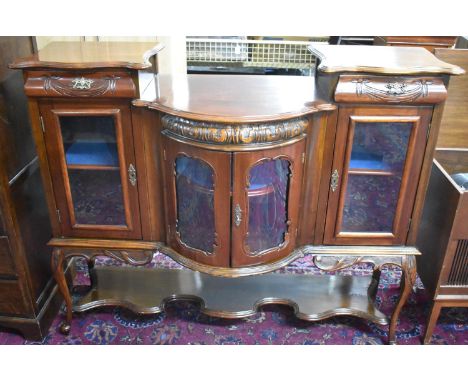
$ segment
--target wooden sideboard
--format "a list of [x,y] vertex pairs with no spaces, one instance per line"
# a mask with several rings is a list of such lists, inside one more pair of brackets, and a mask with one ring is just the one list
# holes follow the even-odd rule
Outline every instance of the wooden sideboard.
[[[100,306],[121,305],[140,313],[160,313],[169,300],[189,298],[199,300],[205,313],[222,317],[247,317],[264,304],[279,303],[291,305],[299,318],[314,321],[337,315],[355,315],[389,327],[389,343],[395,343],[397,319],[416,278],[416,237],[449,75],[463,73],[462,69],[439,60],[422,48],[310,46],[318,61],[316,77],[201,75],[176,76],[157,74],[157,55],[162,47],[127,43],[53,43],[37,54],[15,62],[11,67],[24,70],[24,78],[53,228],[53,271],[66,301],[67,317],[61,331],[69,333],[73,313]],[[372,263],[373,276],[354,277],[330,274],[312,277],[271,273],[305,254],[313,254],[314,264],[325,271],[335,271],[361,263]],[[402,268],[401,294],[390,319],[373,305],[382,269],[388,263]],[[88,293],[73,305],[63,274],[63,266],[74,256],[85,257],[90,268],[92,284]],[[185,266],[184,270],[94,267],[95,257],[104,255],[139,267],[148,264],[157,250]]]

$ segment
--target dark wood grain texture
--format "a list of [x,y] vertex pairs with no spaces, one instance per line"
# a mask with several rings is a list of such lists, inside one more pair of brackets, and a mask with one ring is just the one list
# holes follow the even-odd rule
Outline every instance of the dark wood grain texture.
[[334,110],[335,106],[321,99],[316,90],[313,77],[272,76],[220,75],[182,75],[174,76],[166,74],[159,74],[158,79],[159,98],[141,99],[133,101],[134,106],[145,106],[172,115],[193,120],[226,123],[247,123],[285,120],[321,111]]

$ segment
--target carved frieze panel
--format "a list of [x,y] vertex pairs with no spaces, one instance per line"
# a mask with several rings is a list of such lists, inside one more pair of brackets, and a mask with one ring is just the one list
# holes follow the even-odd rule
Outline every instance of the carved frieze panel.
[[447,95],[446,89],[441,78],[417,77],[395,77],[373,76],[351,75],[344,75],[340,77],[335,93],[335,102],[342,102],[365,103],[387,103],[396,104],[400,103],[423,104],[434,104],[442,102],[446,99]]
[[46,74],[27,78],[25,85],[25,91],[28,96],[70,97],[126,97],[131,98],[136,96],[136,89],[135,85],[130,77],[123,77],[114,75],[102,76],[83,75],[69,76],[46,75]]
[[266,143],[273,143],[285,141],[298,137],[304,134],[308,124],[308,118],[296,118],[279,122],[275,121],[264,123],[238,124],[227,124],[196,121],[170,115],[164,115],[162,118],[162,124],[165,131],[180,138],[191,140],[202,143],[206,143],[222,145],[246,145]]

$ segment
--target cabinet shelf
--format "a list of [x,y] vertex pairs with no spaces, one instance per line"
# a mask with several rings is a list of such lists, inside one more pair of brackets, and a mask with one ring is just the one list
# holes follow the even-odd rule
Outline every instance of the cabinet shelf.
[[66,148],[65,153],[68,166],[85,165],[114,167],[118,168],[119,162],[117,148],[116,144],[104,142],[88,141],[76,141]]
[[354,175],[365,175],[386,176],[393,176],[397,174],[393,171],[379,170],[361,168],[357,169],[359,168],[354,169],[354,168],[348,171],[349,174]]
[[98,170],[107,171],[105,170],[112,171],[118,170],[121,168],[117,166],[96,165],[88,164],[90,165],[84,164],[73,164],[71,165],[67,165],[67,169],[72,170]]
[[367,319],[377,324],[386,325],[388,321],[387,317],[377,309],[367,293],[371,280],[371,276],[363,276],[359,277],[331,275],[271,274],[237,278],[222,278],[187,270],[102,267],[96,267],[91,271],[97,285],[84,295],[72,309],[76,312],[82,312],[100,306],[119,305],[141,314],[152,314],[164,311],[166,303],[175,300],[191,300],[200,302],[202,312],[208,315],[225,318],[237,318],[253,316],[264,304],[284,304],[293,307],[296,316],[304,320],[313,321],[321,320],[335,315],[352,315]]

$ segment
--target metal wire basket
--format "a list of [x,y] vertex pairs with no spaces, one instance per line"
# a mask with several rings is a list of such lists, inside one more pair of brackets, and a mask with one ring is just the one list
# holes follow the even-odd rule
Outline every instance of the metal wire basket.
[[187,38],[186,42],[187,64],[195,66],[199,65],[217,65],[251,67],[277,68],[290,69],[306,69],[311,70],[315,64],[315,57],[308,51],[307,47],[313,41],[316,43],[327,43],[327,38],[322,38],[318,37],[309,41],[262,40],[232,39],[196,38]]

